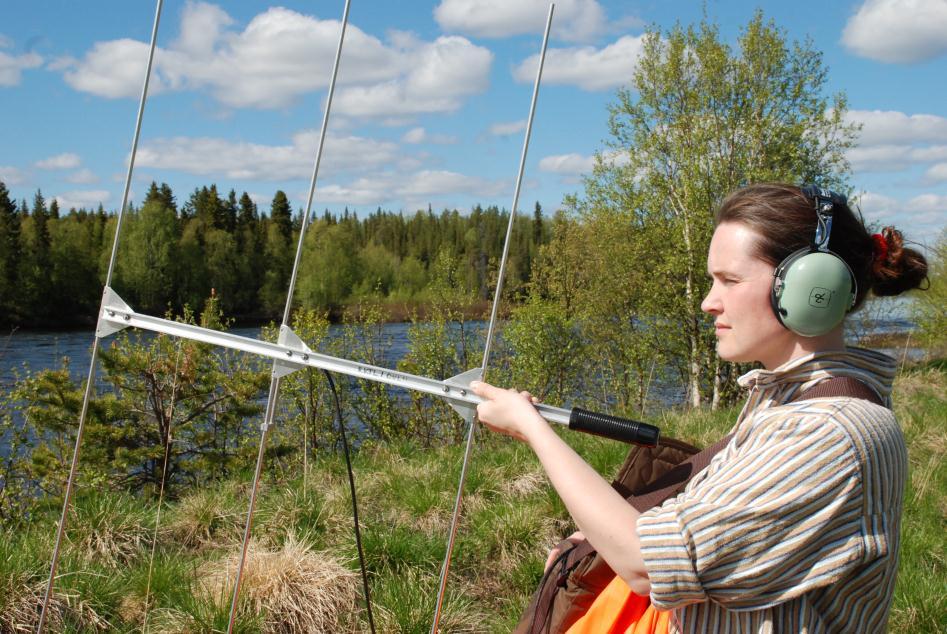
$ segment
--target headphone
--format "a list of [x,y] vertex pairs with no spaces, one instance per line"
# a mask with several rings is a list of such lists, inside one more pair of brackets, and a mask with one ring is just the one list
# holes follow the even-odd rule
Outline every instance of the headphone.
[[842,321],[845,315],[854,305],[857,292],[857,284],[850,266],[839,256],[828,249],[833,217],[834,207],[847,205],[847,197],[813,185],[807,185],[800,188],[803,194],[814,203],[818,223],[812,244],[789,255],[775,269],[771,297],[772,307],[777,318],[783,326],[801,336],[812,337],[828,333]]

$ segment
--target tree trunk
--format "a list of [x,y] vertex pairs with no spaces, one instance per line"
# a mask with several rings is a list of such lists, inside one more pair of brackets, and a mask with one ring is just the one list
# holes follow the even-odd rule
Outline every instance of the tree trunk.
[[722,369],[721,360],[715,356],[713,369],[714,373],[713,390],[711,405],[712,410],[717,410],[720,404],[722,383],[722,378],[721,373]]

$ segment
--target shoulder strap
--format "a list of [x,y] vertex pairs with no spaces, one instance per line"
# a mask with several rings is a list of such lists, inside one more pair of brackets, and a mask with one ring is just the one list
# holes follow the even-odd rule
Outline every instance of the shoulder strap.
[[[625,497],[635,508],[642,512],[661,504],[667,499],[679,493],[693,476],[708,466],[711,459],[725,447],[732,438],[731,434],[684,461],[633,495]],[[849,397],[862,399],[884,406],[881,397],[871,388],[863,382],[849,377],[833,377],[803,391],[792,402],[825,397]]]
[[809,388],[794,398],[792,402],[825,397],[848,397],[862,399],[882,406],[886,406],[879,394],[865,383],[857,379],[849,377],[832,377]]

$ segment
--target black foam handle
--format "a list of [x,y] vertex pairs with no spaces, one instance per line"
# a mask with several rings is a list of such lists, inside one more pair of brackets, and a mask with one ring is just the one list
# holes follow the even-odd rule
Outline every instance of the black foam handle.
[[569,428],[575,430],[616,440],[652,447],[657,445],[659,440],[659,429],[652,425],[641,422],[610,415],[597,413],[579,408],[571,409]]

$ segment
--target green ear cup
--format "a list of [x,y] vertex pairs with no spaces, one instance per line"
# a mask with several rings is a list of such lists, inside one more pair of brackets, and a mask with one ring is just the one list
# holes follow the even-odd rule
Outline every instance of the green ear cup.
[[776,268],[772,296],[773,308],[778,318],[785,327],[802,336],[811,337],[827,333],[840,323],[849,309],[854,305],[856,291],[853,273],[846,262],[832,252],[814,251],[808,248],[793,253]]

